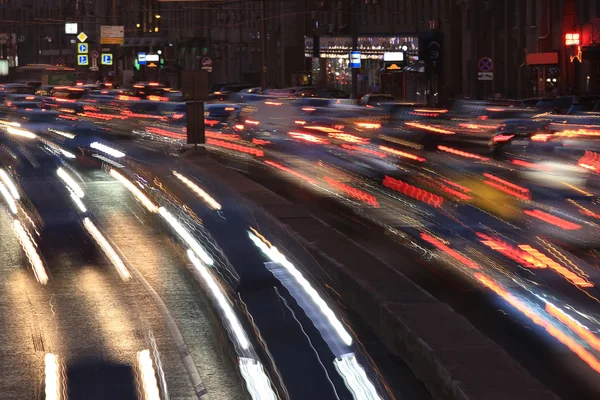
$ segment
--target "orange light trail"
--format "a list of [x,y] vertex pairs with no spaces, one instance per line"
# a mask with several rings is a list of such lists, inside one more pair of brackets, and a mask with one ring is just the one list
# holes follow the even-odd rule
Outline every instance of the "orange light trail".
[[385,153],[359,146],[354,145],[342,144],[341,147],[349,150],[353,150],[361,152],[372,155],[378,157],[384,158],[388,156]]
[[577,230],[581,228],[581,225],[579,225],[563,219],[547,213],[540,210],[524,210],[525,214],[541,220],[545,222],[556,226],[561,228],[565,230]]
[[434,207],[438,208],[442,205],[444,200],[442,197],[399,180],[386,176],[383,182],[384,186],[404,194],[415,199],[426,203]]
[[425,233],[421,233],[421,238],[427,242],[433,245],[437,248],[468,267],[477,270],[481,268],[478,264],[456,251],[452,249],[448,246],[439,240]]
[[494,292],[513,307],[524,315],[537,325],[542,327],[552,336],[567,347],[591,367],[591,368],[600,374],[600,362],[582,346],[549,321],[545,319],[538,313],[508,292],[491,278],[481,273],[475,273],[474,276],[477,280]]
[[206,144],[214,145],[215,146],[225,148],[252,155],[259,157],[263,157],[264,153],[262,150],[254,148],[248,147],[233,143],[220,140],[216,140],[211,138],[206,138]]
[[294,176],[302,179],[312,184],[315,184],[315,181],[311,179],[311,178],[292,169],[275,162],[267,160],[265,164],[272,166],[288,173]]
[[365,192],[331,178],[332,177],[325,176],[324,179],[329,185],[345,193],[351,197],[361,201],[374,207],[379,209],[379,204],[377,201],[376,197]]
[[482,174],[491,181],[486,180],[483,183],[489,186],[493,187],[519,199],[524,200],[531,200],[531,195],[529,189],[519,186],[511,182],[498,177],[494,175],[487,173]]
[[455,149],[445,146],[439,145],[438,148],[439,150],[453,154],[468,158],[477,159],[482,161],[486,161],[489,159],[476,154],[463,151]]
[[410,159],[421,162],[425,162],[427,160],[426,159],[413,154],[398,150],[385,146],[379,146],[379,150],[380,149],[387,152],[401,157]]
[[429,125],[427,125],[415,122],[405,122],[405,125],[415,128],[422,129],[433,132],[437,133],[446,134],[455,134],[455,132],[445,129],[439,128]]

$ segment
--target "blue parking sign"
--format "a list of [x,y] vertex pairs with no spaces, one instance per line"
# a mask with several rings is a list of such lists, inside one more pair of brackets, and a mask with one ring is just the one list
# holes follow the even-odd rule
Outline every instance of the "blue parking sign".
[[87,54],[88,52],[88,44],[86,43],[79,43],[78,46],[78,53],[83,54]]
[[101,64],[104,65],[112,65],[113,63],[113,58],[111,53],[102,53],[101,56]]
[[88,55],[86,54],[78,54],[78,65],[88,65]]

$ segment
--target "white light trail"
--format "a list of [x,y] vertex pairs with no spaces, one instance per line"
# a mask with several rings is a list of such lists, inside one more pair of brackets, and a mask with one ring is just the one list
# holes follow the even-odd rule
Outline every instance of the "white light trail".
[[98,142],[94,142],[89,146],[92,148],[103,152],[115,158],[121,158],[125,156],[126,156],[126,154],[120,151],[103,144]]
[[203,200],[204,200],[206,204],[214,210],[221,210],[221,205],[213,198],[196,184],[186,177],[175,171],[172,173],[185,184],[189,188]]
[[79,197],[78,197],[73,193],[71,193],[71,197],[75,204],[77,205],[81,212],[85,213],[86,211],[87,213],[87,209],[84,204]]
[[37,136],[32,132],[19,128],[11,126],[7,126],[6,129],[9,134],[13,135],[27,138],[31,139],[35,139]]
[[246,382],[246,386],[253,400],[277,400],[277,397],[271,386],[269,379],[265,373],[261,363],[252,359],[239,357],[239,365],[242,376]]
[[353,341],[352,337],[347,331],[332,309],[326,303],[316,290],[312,287],[310,283],[294,265],[275,247],[270,247],[249,231],[248,234],[253,243],[268,257],[274,262],[278,263],[284,267],[295,279],[327,319],[338,335],[346,345],[350,346]]
[[376,400],[381,399],[374,386],[367,376],[363,367],[357,361],[354,353],[348,353],[334,360],[334,365],[344,380],[346,384],[352,393],[355,400]]
[[210,265],[214,265],[214,260],[210,256],[204,249],[183,226],[179,222],[172,214],[163,207],[159,207],[159,213],[171,226],[177,233],[186,243],[200,258],[205,264]]
[[155,371],[149,350],[146,349],[139,352],[137,356],[142,388],[144,392],[144,400],[160,400],[160,394],[156,377]]
[[84,220],[84,225],[86,229],[97,243],[115,267],[121,278],[125,281],[129,280],[131,276],[123,261],[122,260],[107,240],[89,218],[86,217]]
[[41,259],[34,244],[26,230],[18,220],[14,220],[13,225],[14,229],[30,263],[31,263],[36,278],[40,283],[45,285],[48,281],[48,276],[46,272]]
[[85,194],[84,193],[82,189],[76,181],[61,167],[57,169],[57,175],[64,181],[67,186],[77,197],[82,198],[83,198]]
[[118,163],[108,158],[98,154],[93,154],[92,157],[99,159],[114,166],[118,168],[124,168],[124,165]]
[[1,182],[0,183],[0,193],[4,198],[10,210],[13,214],[17,214],[17,208],[15,200],[11,194],[8,188]]
[[74,159],[77,157],[76,156],[68,151],[57,145],[49,141],[43,141],[49,148],[49,149],[59,153],[70,159]]
[[58,130],[50,128],[47,131],[55,133],[66,138],[70,139],[74,139],[76,136],[76,135],[63,131]]
[[61,389],[62,385],[60,381],[61,378],[60,367],[57,356],[51,353],[46,353],[44,358],[45,368],[45,400],[61,400]]
[[117,171],[114,169],[110,169],[110,175],[126,187],[134,196],[137,200],[141,202],[143,206],[151,212],[156,213],[159,211],[158,206],[145,195],[139,188]]
[[15,184],[5,170],[0,170],[0,179],[5,185],[9,190],[11,194],[14,199],[18,200],[20,199],[20,195],[18,190]]
[[233,309],[217,283],[206,267],[201,262],[196,256],[195,252],[189,249],[187,252],[189,258],[196,269],[199,272],[202,279],[223,312],[225,317],[229,323],[236,339],[242,349],[247,350],[250,346],[250,344],[243,328]]

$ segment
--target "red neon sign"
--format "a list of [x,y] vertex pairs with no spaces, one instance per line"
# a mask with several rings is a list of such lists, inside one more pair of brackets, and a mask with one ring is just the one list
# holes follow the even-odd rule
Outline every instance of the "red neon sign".
[[580,34],[578,33],[568,33],[566,34],[565,35],[565,45],[569,46],[580,45]]

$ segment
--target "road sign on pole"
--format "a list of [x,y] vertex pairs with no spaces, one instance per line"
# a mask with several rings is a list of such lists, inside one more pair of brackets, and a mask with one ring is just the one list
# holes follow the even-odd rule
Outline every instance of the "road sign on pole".
[[97,50],[93,50],[90,54],[93,59],[95,59],[99,58],[99,52]]
[[88,65],[89,61],[88,59],[88,55],[86,54],[78,54],[78,65],[82,66],[87,65]]
[[87,54],[88,52],[88,44],[86,43],[79,43],[78,46],[78,53],[81,54]]
[[80,42],[84,42],[86,41],[88,37],[84,32],[80,32],[78,36],[77,34],[77,38]]
[[103,53],[101,59],[101,64],[104,65],[113,65],[113,55],[110,53]]
[[492,72],[479,72],[478,75],[478,80],[483,81],[489,81],[493,80],[494,73]]
[[478,67],[479,71],[484,72],[489,72],[493,71],[493,62],[491,58],[487,57],[484,57],[478,60]]

